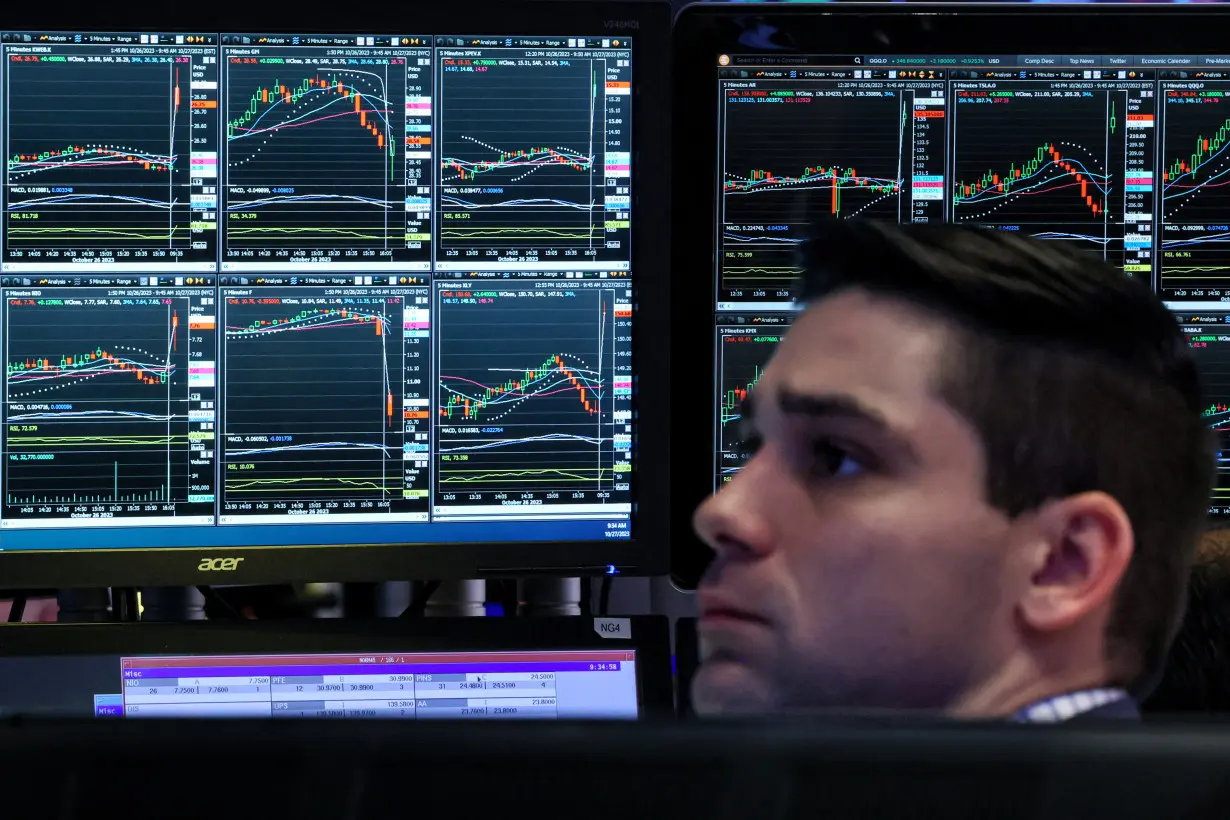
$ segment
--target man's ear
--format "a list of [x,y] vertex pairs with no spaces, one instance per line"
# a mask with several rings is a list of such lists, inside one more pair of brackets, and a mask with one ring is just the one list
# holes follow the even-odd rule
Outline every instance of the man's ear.
[[1039,546],[1034,558],[1033,575],[1018,608],[1023,620],[1033,631],[1044,633],[1064,630],[1109,605],[1129,565],[1134,549],[1134,535],[1128,515],[1114,498],[1103,492],[1087,492],[1049,502],[1039,510],[1034,520],[1039,538]]

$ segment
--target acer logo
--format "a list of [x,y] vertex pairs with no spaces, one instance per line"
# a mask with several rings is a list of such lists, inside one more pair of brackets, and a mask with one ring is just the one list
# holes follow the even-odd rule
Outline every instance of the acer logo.
[[241,558],[206,558],[201,560],[198,566],[198,571],[204,572],[215,571],[232,571],[236,570],[241,562],[246,559]]
[[639,30],[639,20],[610,20],[604,21],[604,27],[608,30],[627,30],[631,29],[635,30]]

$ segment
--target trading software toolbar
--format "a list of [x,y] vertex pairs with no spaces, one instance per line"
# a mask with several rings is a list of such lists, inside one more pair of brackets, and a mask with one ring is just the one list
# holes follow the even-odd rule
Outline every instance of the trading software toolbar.
[[[795,251],[811,219],[864,217],[903,222],[948,222],[1011,231],[1083,250],[1150,284],[1184,320],[1216,399],[1208,414],[1218,430],[1230,396],[1218,391],[1220,345],[1209,324],[1224,324],[1230,313],[1230,161],[1230,56],[1192,55],[719,55],[719,221],[715,245],[715,487],[730,479],[742,463],[736,431],[740,401],[756,383],[795,305],[790,284],[799,272]],[[1230,512],[1227,472],[1211,505],[1216,512]]]
[[382,35],[7,32],[0,35],[4,185],[0,192],[4,379],[0,529],[19,534],[46,527],[527,520],[593,520],[594,537],[626,537],[631,504],[631,49],[627,38]]

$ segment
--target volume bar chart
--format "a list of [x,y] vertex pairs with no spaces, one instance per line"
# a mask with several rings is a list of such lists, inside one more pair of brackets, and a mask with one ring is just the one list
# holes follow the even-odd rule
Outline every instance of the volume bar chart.
[[436,448],[436,515],[553,515],[629,503],[631,381],[628,331],[632,308],[627,290],[612,283],[593,281],[530,290],[504,285],[438,284],[438,352]]
[[6,271],[37,270],[59,265],[106,263],[109,271],[150,269],[172,265],[184,270],[214,271],[216,224],[198,193],[214,181],[208,175],[216,166],[215,109],[216,67],[202,50],[185,47],[153,49],[153,57],[107,52],[104,62],[90,46],[76,46],[5,61],[5,186],[4,258]]
[[182,523],[213,522],[213,465],[202,471],[196,454],[208,444],[210,386],[191,374],[212,356],[211,323],[201,315],[205,300],[193,292],[132,291],[122,305],[97,291],[73,289],[48,299],[11,296],[6,300],[4,473],[5,526],[37,526],[42,522],[86,521],[96,525],[136,519]]

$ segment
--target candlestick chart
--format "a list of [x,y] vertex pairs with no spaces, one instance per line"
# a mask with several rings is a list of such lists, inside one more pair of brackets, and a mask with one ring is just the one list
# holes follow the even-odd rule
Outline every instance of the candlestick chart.
[[31,60],[6,62],[5,259],[9,262],[44,263],[70,261],[187,261],[214,257],[208,242],[193,243],[190,160],[193,130],[189,89],[192,67],[189,57],[167,58],[166,62],[117,61],[101,64],[73,61],[54,55],[41,55]]
[[1152,144],[1150,135],[1153,115],[1128,112],[1143,109],[1140,92],[1111,88],[1077,91],[1035,88],[1003,82],[994,89],[958,89],[952,114],[952,157],[951,213],[956,223],[987,226],[1066,244],[1100,257],[1132,274],[1150,276],[1152,263],[1152,237],[1149,227],[1152,209],[1152,165],[1146,155]]
[[759,382],[765,368],[782,338],[785,328],[743,328],[719,328],[718,339],[717,462],[716,488],[731,480],[746,460],[747,452],[744,444],[745,428],[741,422],[743,404]]
[[[132,299],[120,309],[106,299],[90,298],[54,300],[9,299],[6,305],[5,373],[4,496],[6,515],[18,518],[68,517],[85,509],[121,516],[191,510],[190,496],[209,494],[194,486],[190,474],[188,297],[161,296]],[[213,504],[207,501],[202,504],[208,514]]]
[[630,478],[626,435],[631,390],[626,323],[629,314],[622,288],[593,288],[539,292],[499,289],[468,297],[447,289],[440,294],[438,338],[437,498],[454,505],[499,503],[506,500],[534,500],[549,504],[610,499],[628,494],[618,487]]
[[[611,207],[619,201],[606,187],[610,131],[627,135],[627,114],[607,92],[608,65],[616,61],[603,58],[563,60],[444,59],[440,75],[439,244],[444,258],[551,257],[584,261],[627,258],[627,219]],[[608,107],[624,115],[609,126]],[[626,169],[611,176],[628,176]]]
[[227,65],[226,143],[227,147],[227,188],[224,260],[395,261],[406,249],[407,172],[405,154],[406,66],[403,58],[371,58],[354,68],[341,59],[232,58]]
[[1197,294],[1221,297],[1230,285],[1230,229],[1227,225],[1230,205],[1230,106],[1223,101],[1226,84],[1205,83],[1201,90],[1178,88],[1163,89],[1163,111],[1161,187],[1163,192],[1161,212],[1162,252],[1160,285],[1164,296],[1182,298]]
[[233,515],[297,513],[304,510],[389,512],[400,509],[405,499],[403,400],[404,373],[403,296],[329,295],[318,289],[300,289],[293,294],[267,294],[256,297],[224,295],[223,369],[226,375],[222,400],[223,435],[222,510]]
[[725,88],[722,111],[724,134],[722,158],[720,286],[740,293],[748,289],[788,289],[798,271],[795,256],[797,244],[805,238],[805,226],[811,219],[856,217],[900,221],[903,216],[901,195],[910,160],[908,112],[896,90],[878,89],[856,98],[826,86],[778,85],[761,82],[749,88]]
[[1207,405],[1203,414],[1208,426],[1216,432],[1219,445],[1217,457],[1217,475],[1211,502],[1212,511],[1221,515],[1230,514],[1230,325],[1213,321],[1211,316],[1178,315],[1177,318],[1190,344],[1200,372]]

